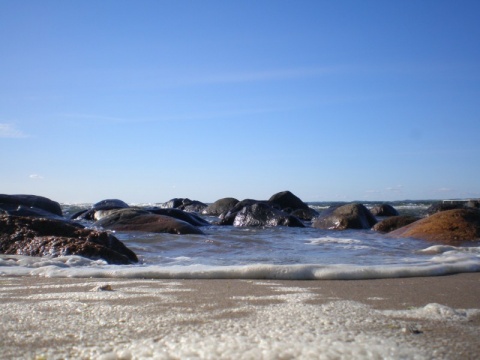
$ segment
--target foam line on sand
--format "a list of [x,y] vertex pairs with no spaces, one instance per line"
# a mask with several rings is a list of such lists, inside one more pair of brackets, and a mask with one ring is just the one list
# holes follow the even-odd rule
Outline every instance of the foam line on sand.
[[313,358],[317,359],[360,358],[457,359],[476,358],[480,352],[480,272],[439,277],[343,281],[182,280],[82,279],[76,278],[0,277],[0,358],[5,359],[17,358],[50,359],[70,358],[125,359],[156,358],[244,359]]

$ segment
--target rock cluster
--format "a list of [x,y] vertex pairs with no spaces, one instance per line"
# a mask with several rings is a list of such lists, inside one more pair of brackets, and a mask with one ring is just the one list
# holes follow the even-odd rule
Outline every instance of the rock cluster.
[[[174,199],[155,207],[132,207],[119,199],[107,199],[94,204],[91,208],[72,215],[70,219],[65,218],[58,203],[47,198],[34,195],[10,195],[0,194],[0,253],[35,256],[51,256],[78,255],[93,259],[102,259],[112,264],[130,264],[138,261],[137,256],[120,241],[108,231],[136,231],[177,234],[205,234],[200,228],[212,224],[199,214],[218,217],[217,225],[244,227],[264,227],[277,226],[300,227],[311,226],[315,228],[328,230],[365,229],[386,233],[393,238],[411,237],[446,244],[457,245],[480,240],[480,211],[478,201],[460,205],[450,205],[438,204],[430,209],[430,216],[423,218],[399,215],[398,211],[388,204],[382,204],[369,210],[361,203],[352,203],[335,205],[319,213],[313,209],[288,190],[274,194],[269,200],[245,199],[241,201],[231,197],[220,199],[209,205],[184,198]],[[95,229],[86,228],[85,224]]]

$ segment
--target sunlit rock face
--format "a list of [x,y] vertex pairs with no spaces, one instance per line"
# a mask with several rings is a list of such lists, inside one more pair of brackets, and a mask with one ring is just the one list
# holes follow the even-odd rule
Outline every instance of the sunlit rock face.
[[411,237],[451,245],[458,245],[470,242],[476,242],[480,241],[480,210],[474,208],[456,209],[439,212],[400,228],[390,233],[391,236],[400,237]]

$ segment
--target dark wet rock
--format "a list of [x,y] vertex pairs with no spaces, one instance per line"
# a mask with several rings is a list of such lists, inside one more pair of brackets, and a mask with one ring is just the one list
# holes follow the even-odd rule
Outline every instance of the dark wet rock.
[[102,259],[111,264],[130,264],[138,261],[136,255],[114,236],[108,233],[84,228],[80,225],[52,219],[28,217],[9,216],[3,215],[0,219],[0,253],[33,256],[56,256],[76,255],[95,260]]
[[91,211],[91,219],[93,219],[93,216],[95,212],[90,209],[82,209],[84,210],[80,210],[72,214],[70,217],[71,220],[77,220],[84,219],[84,218],[87,213],[87,212]]
[[281,211],[287,212],[304,220],[311,220],[319,215],[317,211],[309,207],[308,205],[295,195],[289,191],[284,191],[272,195],[268,202],[270,204],[275,207],[278,207]]
[[398,216],[399,214],[397,210],[394,207],[389,204],[381,204],[370,209],[370,212],[375,216],[383,217],[392,216]]
[[207,206],[207,204],[201,202],[196,200],[191,200],[187,198],[174,198],[158,206],[161,208],[173,208],[183,210],[187,212],[194,212],[201,213]]
[[179,220],[169,216],[153,214],[144,210],[133,209],[120,209],[94,223],[94,225],[108,229],[120,231],[137,231],[161,233],[184,234],[204,234],[201,230],[185,221]]
[[175,198],[173,199],[172,199],[159,205],[160,208],[178,208],[182,206],[183,204],[183,200],[185,200],[186,199],[179,198]]
[[222,214],[226,213],[232,209],[232,208],[240,201],[234,198],[228,197],[227,198],[223,198],[216,201],[205,208],[201,213],[205,215],[218,216]]
[[319,216],[319,213],[315,210],[311,208],[307,209],[298,209],[291,212],[290,214],[302,220],[306,221],[310,221],[315,218]]
[[286,210],[290,210],[287,212],[298,209],[309,209],[308,205],[299,198],[289,191],[283,191],[272,195],[268,201],[270,204],[274,204],[278,206],[281,210],[285,211]]
[[268,206],[271,206],[266,202],[268,201],[262,201],[251,199],[245,199],[241,201],[240,201],[232,208],[227,212],[219,215],[220,220],[219,225],[233,225],[233,223],[237,214],[244,208],[248,206],[251,206],[258,203],[265,204]]
[[117,199],[107,199],[96,203],[92,206],[93,209],[98,210],[107,210],[124,208],[128,208],[129,206],[128,204],[121,200]]
[[377,231],[383,233],[388,233],[404,226],[405,226],[410,224],[420,219],[418,217],[410,216],[391,216],[377,223],[373,226],[372,230]]
[[230,214],[234,214],[242,210],[244,207],[253,205],[254,204],[259,203],[263,203],[268,205],[267,201],[256,200],[252,199],[245,199],[243,200],[238,202],[226,215]]
[[462,203],[448,203],[438,202],[433,204],[426,210],[426,214],[429,216],[442,211],[446,211],[456,209],[460,209],[464,208],[464,204]]
[[179,209],[172,209],[148,208],[144,209],[154,214],[169,216],[186,222],[192,225],[197,226],[207,226],[211,225],[209,222],[194,213],[190,213]]
[[42,209],[33,207],[28,207],[23,205],[19,205],[16,209],[8,211],[3,209],[3,213],[8,215],[28,217],[35,217],[55,219],[64,221],[68,220],[62,216],[57,215]]
[[480,210],[476,209],[454,209],[439,212],[428,217],[421,219],[406,226],[400,228],[390,233],[391,236],[404,238],[409,237],[431,241],[449,245],[459,245],[470,242],[476,242],[480,241]]
[[476,209],[480,208],[480,200],[473,199],[468,201],[463,202],[459,201],[460,202],[438,202],[431,205],[426,211],[427,215],[432,215],[439,212],[444,211],[456,209],[469,209],[471,208]]
[[100,201],[94,204],[91,209],[83,210],[71,215],[71,220],[84,220],[95,221],[100,219],[108,214],[108,211],[129,208],[130,206],[122,200],[114,199],[108,199]]
[[242,210],[237,212],[232,225],[241,227],[246,226],[278,226],[301,227],[305,227],[301,220],[289,214],[263,203],[256,203],[249,206],[245,206]]
[[337,230],[354,229],[370,229],[377,222],[375,218],[371,213],[364,205],[356,203],[349,204],[338,206],[333,206],[320,213],[319,217],[314,220],[312,226],[316,228]]
[[28,207],[43,210],[49,213],[62,217],[63,215],[61,208],[59,203],[51,200],[45,197],[34,195],[12,195],[0,194],[0,209],[7,211],[12,211],[17,210],[19,206]]
[[74,220],[87,220],[91,221],[95,220],[95,215],[97,211],[96,209],[89,209],[85,210],[82,210],[74,214],[72,214],[71,219]]

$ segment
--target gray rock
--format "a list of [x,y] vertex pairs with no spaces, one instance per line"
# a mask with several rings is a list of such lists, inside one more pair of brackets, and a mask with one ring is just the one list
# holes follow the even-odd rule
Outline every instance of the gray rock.
[[205,208],[201,213],[205,215],[218,216],[231,210],[231,209],[240,201],[234,198],[228,197],[227,198],[223,198],[216,201]]
[[252,205],[244,207],[241,211],[236,214],[233,223],[234,226],[278,226],[301,227],[305,227],[301,220],[289,214],[262,203],[256,203]]
[[316,228],[337,230],[354,229],[370,229],[377,221],[368,209],[364,205],[356,203],[349,204],[338,206],[334,206],[327,209],[320,213],[319,217],[314,220],[312,226]]

